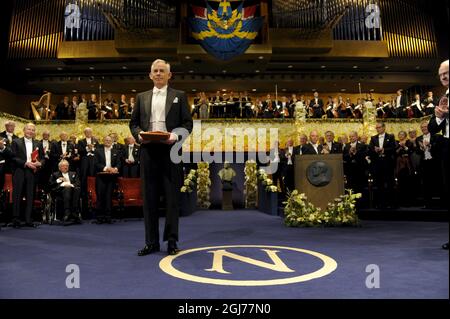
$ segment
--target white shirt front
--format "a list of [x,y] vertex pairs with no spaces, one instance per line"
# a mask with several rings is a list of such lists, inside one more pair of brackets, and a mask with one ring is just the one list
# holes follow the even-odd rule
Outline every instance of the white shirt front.
[[63,176],[66,182],[70,182],[70,178],[68,172],[64,173],[62,173]]
[[67,142],[62,141],[61,144],[62,150],[62,154],[63,154],[67,152]]
[[383,134],[380,134],[378,138],[379,138],[379,147],[382,148],[384,144],[385,136],[384,132]]
[[288,148],[288,153],[291,155],[288,159],[288,165],[292,165],[293,164],[292,160],[293,148],[294,147],[290,146]]
[[105,168],[111,168],[111,149],[113,148],[109,147],[105,147],[104,149],[105,155],[105,161],[106,165]]
[[330,152],[332,149],[332,142],[327,142],[327,144]]
[[[425,160],[429,160],[433,158],[432,157],[430,150],[430,146],[429,146],[425,148],[424,154],[425,156]],[[425,145],[425,142],[429,145],[431,141],[431,134],[429,133],[423,136],[423,141]]]
[[272,162],[272,163],[276,163],[280,162],[278,149],[277,147],[274,151],[274,158]]
[[419,110],[422,111],[422,106],[420,100],[416,100],[415,103],[414,103]]
[[27,162],[31,162],[31,154],[33,151],[33,146],[32,139],[27,139],[25,136],[24,138],[26,150]]
[[319,154],[318,149],[318,144],[315,144],[311,143],[311,144],[315,150],[316,153]]
[[43,145],[43,148],[44,152],[48,151],[49,149],[49,142],[48,140],[44,140],[42,141]]
[[400,95],[398,96],[397,97],[396,106],[397,108],[401,106],[401,100],[402,96]]
[[160,131],[167,132],[165,114],[165,108],[167,96],[167,85],[160,89],[153,87],[153,93],[151,109],[151,113],[149,131]]
[[12,143],[12,141],[13,133],[7,132],[6,131],[7,138],[10,144]]
[[133,161],[134,163],[134,159],[133,152],[134,144],[131,144],[127,147],[129,147],[129,151],[128,160]]

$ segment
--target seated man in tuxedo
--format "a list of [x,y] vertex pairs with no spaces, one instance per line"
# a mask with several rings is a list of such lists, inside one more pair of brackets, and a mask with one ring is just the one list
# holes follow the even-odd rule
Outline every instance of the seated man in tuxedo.
[[134,137],[131,136],[125,139],[126,144],[123,159],[124,160],[123,167],[122,176],[126,178],[139,178],[140,160],[140,146],[136,145]]
[[110,136],[106,136],[103,140],[103,144],[95,150],[95,168],[97,173],[96,178],[97,215],[97,224],[106,223],[112,223],[111,217],[112,209],[112,201],[114,188],[116,184],[122,161],[121,156],[121,151],[117,148],[112,147],[113,140]]
[[319,143],[319,136],[318,132],[315,130],[310,133],[310,135],[309,142],[303,146],[302,147],[301,151],[303,155],[315,155],[324,154],[323,146]]
[[63,219],[64,225],[67,225],[71,216],[73,216],[75,222],[80,224],[81,220],[79,214],[80,186],[80,180],[78,174],[74,171],[69,171],[69,162],[66,160],[61,160],[58,165],[59,171],[53,173],[50,177],[49,183],[53,194],[57,197],[62,198],[63,201],[64,215]]
[[343,149],[343,145],[341,143],[337,142],[334,141],[335,137],[333,132],[331,131],[327,131],[325,134],[325,138],[324,149],[325,153],[334,154],[341,154]]

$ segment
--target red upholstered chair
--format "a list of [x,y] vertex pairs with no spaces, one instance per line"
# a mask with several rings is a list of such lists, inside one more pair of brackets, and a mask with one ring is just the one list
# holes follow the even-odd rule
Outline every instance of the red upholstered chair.
[[95,181],[96,177],[94,176],[88,176],[87,179],[87,183],[88,203],[88,207],[89,211],[91,214],[93,213],[95,208],[96,208],[97,198],[96,194]]
[[12,178],[12,174],[5,174],[5,181],[4,186],[2,192],[3,192],[3,196],[2,198],[4,201],[5,205],[13,204],[12,203],[12,193],[13,189]]
[[143,203],[142,195],[141,182],[141,178],[127,178],[119,177],[118,180],[119,204],[122,213],[126,207],[142,207]]

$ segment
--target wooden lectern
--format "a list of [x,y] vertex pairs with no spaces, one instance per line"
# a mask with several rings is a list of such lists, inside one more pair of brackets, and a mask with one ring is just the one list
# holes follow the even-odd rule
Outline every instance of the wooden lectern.
[[342,154],[327,154],[325,155],[305,155],[297,156],[295,160],[295,188],[301,193],[305,193],[309,201],[317,207],[320,207],[324,211],[329,203],[335,201],[333,200],[345,193],[344,184],[343,162],[343,158]]

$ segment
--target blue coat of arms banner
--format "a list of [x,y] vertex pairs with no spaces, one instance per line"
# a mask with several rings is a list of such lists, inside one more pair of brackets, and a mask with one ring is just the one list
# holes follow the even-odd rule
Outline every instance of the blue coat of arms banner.
[[198,5],[191,5],[192,16],[189,20],[192,35],[208,53],[221,60],[229,60],[242,54],[246,51],[256,37],[263,23],[263,18],[255,16],[257,5],[250,5],[246,6],[245,1],[219,0],[214,1],[205,1],[204,6]]

